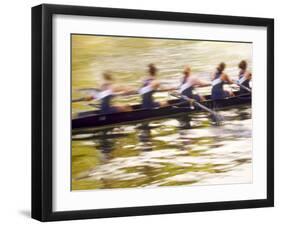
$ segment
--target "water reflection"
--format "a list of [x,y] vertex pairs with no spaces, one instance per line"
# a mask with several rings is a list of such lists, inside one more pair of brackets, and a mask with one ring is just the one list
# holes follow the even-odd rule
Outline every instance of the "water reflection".
[[[198,113],[189,118],[185,115],[178,118],[154,121],[132,125],[126,125],[90,134],[84,135],[75,135],[73,139],[73,169],[77,167],[77,162],[86,162],[95,156],[96,160],[83,169],[79,174],[73,172],[73,189],[121,188],[136,187],[151,187],[177,185],[193,185],[239,183],[251,183],[252,179],[251,162],[252,155],[251,138],[251,109],[248,107],[221,111],[227,120],[220,126],[213,126],[205,113]],[[87,147],[92,150],[81,155],[79,159],[74,158],[81,152],[81,147]]]
[[[142,151],[153,151],[153,138],[151,130],[162,129],[161,125],[155,126],[150,125],[153,123],[149,122],[146,122],[144,123],[140,123],[137,128],[138,129],[139,145],[141,147]],[[188,135],[187,130],[192,128],[191,127],[191,121],[189,117],[185,115],[181,116],[180,116],[175,119],[175,127],[179,135],[177,139],[175,141],[176,144],[180,150],[184,148],[184,146],[189,144],[190,143],[190,139],[188,139]]]
[[139,144],[142,149],[142,151],[152,151],[153,149],[152,139],[151,130],[153,127],[152,128],[149,124],[149,122],[145,122],[147,123],[141,123],[138,127],[139,132],[138,134],[139,140]]

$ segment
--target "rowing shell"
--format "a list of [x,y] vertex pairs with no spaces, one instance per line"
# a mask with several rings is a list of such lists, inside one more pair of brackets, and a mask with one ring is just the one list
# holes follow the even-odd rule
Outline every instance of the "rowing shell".
[[[180,114],[187,113],[200,112],[204,111],[200,108],[195,106],[191,106],[185,101],[177,99],[169,100],[168,106],[151,109],[144,109],[139,105],[132,105],[133,111],[127,112],[121,112],[110,114],[99,114],[99,111],[88,111],[79,113],[77,117],[72,120],[72,127],[73,131],[86,128],[99,129],[103,127],[113,126],[113,127],[119,124],[133,123],[133,122],[163,118],[172,118]],[[231,97],[224,99],[213,101],[209,95],[205,96],[206,100],[207,101],[201,102],[201,104],[211,109],[219,109],[237,106],[240,105],[251,104],[251,94],[244,94],[239,96],[237,92],[236,94],[238,96]]]

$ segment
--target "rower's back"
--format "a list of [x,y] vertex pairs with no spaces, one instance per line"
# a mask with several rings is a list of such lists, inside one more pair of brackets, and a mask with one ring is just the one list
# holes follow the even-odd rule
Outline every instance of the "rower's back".
[[[243,60],[238,64],[238,68],[240,69],[238,77],[239,77],[238,82],[241,85],[249,89],[251,89],[250,85],[251,73],[247,71],[247,62],[244,60]],[[239,94],[244,94],[249,93],[249,90],[244,89],[246,88],[241,88],[240,86],[240,89]]]
[[112,105],[111,102],[113,95],[114,97],[111,87],[110,83],[106,83],[102,85],[102,89],[98,96],[100,101],[100,110],[102,114],[107,114],[116,112],[114,111],[116,110],[112,107],[110,106]]
[[153,95],[155,91],[151,85],[151,84],[153,81],[152,77],[144,81],[143,85],[139,91],[140,95],[141,93],[142,101],[142,108],[153,108],[154,106],[154,102]]
[[222,78],[223,72],[225,68],[225,64],[224,63],[220,63],[218,66],[213,79],[212,84],[211,96],[213,100],[223,99],[227,97],[227,93],[223,90],[224,80]]
[[193,86],[190,80],[192,80],[188,77],[184,77],[181,83],[180,88],[179,90],[181,94],[188,97],[192,97],[193,95]]
[[155,102],[153,98],[153,93],[154,95],[155,89],[153,83],[155,80],[157,69],[154,64],[149,64],[148,67],[148,72],[149,76],[148,78],[144,80],[143,85],[140,89],[139,92],[141,94],[142,100],[142,108],[147,109],[155,108],[160,106],[159,103]]
[[[239,78],[238,83],[243,86],[249,89],[251,89],[250,84],[250,80],[247,73],[249,72],[245,72],[245,73],[239,75]],[[239,94],[245,94],[250,92],[244,88],[241,88],[240,86]]]
[[223,86],[224,82],[221,78],[222,72],[216,72],[214,79],[212,82],[212,88],[211,95],[213,100],[220,99],[226,98],[225,97],[225,93],[223,89]]
[[112,74],[108,71],[107,71],[103,73],[103,76],[104,82],[101,86],[101,90],[99,94],[98,93],[98,98],[100,102],[100,110],[101,114],[109,114],[118,112],[118,110],[113,106],[112,105],[111,101],[114,96],[114,94],[112,86],[113,79]]

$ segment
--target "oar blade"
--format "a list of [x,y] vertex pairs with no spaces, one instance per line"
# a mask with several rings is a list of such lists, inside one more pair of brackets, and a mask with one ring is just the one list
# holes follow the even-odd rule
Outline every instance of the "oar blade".
[[214,114],[211,115],[212,122],[213,120],[214,125],[218,126],[222,125],[222,124],[224,120],[223,116],[219,114],[216,113]]

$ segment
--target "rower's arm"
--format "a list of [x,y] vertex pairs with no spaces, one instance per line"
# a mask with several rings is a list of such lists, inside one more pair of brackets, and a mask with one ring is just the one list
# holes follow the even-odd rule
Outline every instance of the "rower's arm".
[[228,83],[229,84],[233,84],[234,83],[229,77],[227,74],[223,74],[222,76],[222,80]]
[[73,98],[72,103],[84,101],[89,101],[95,98],[88,96],[90,97],[85,97],[74,99]]
[[156,90],[156,89],[160,88],[160,83],[159,82],[154,80],[154,81],[151,82],[150,85],[152,88],[152,89]]
[[212,84],[209,82],[198,79],[196,79],[195,83],[194,83],[196,87],[204,87],[209,86]]
[[162,84],[157,81],[153,81],[151,84],[152,88],[157,91],[160,92],[158,91],[163,92],[177,90],[179,87],[178,86],[176,87],[163,86]]
[[115,86],[111,88],[114,92],[123,92],[127,90],[124,86]]
[[112,89],[114,92],[126,92],[132,89],[128,88],[130,87],[121,86],[123,85],[119,85],[117,86],[113,86]]
[[164,88],[158,89],[158,91],[162,91],[163,92],[168,91],[166,92],[171,91],[178,90],[178,87],[166,87],[168,88]]
[[215,72],[211,74],[211,80],[213,81],[215,79],[216,73]]
[[113,87],[112,89],[116,95],[125,95],[136,94],[137,92],[136,90],[130,87],[119,86],[117,87]]

